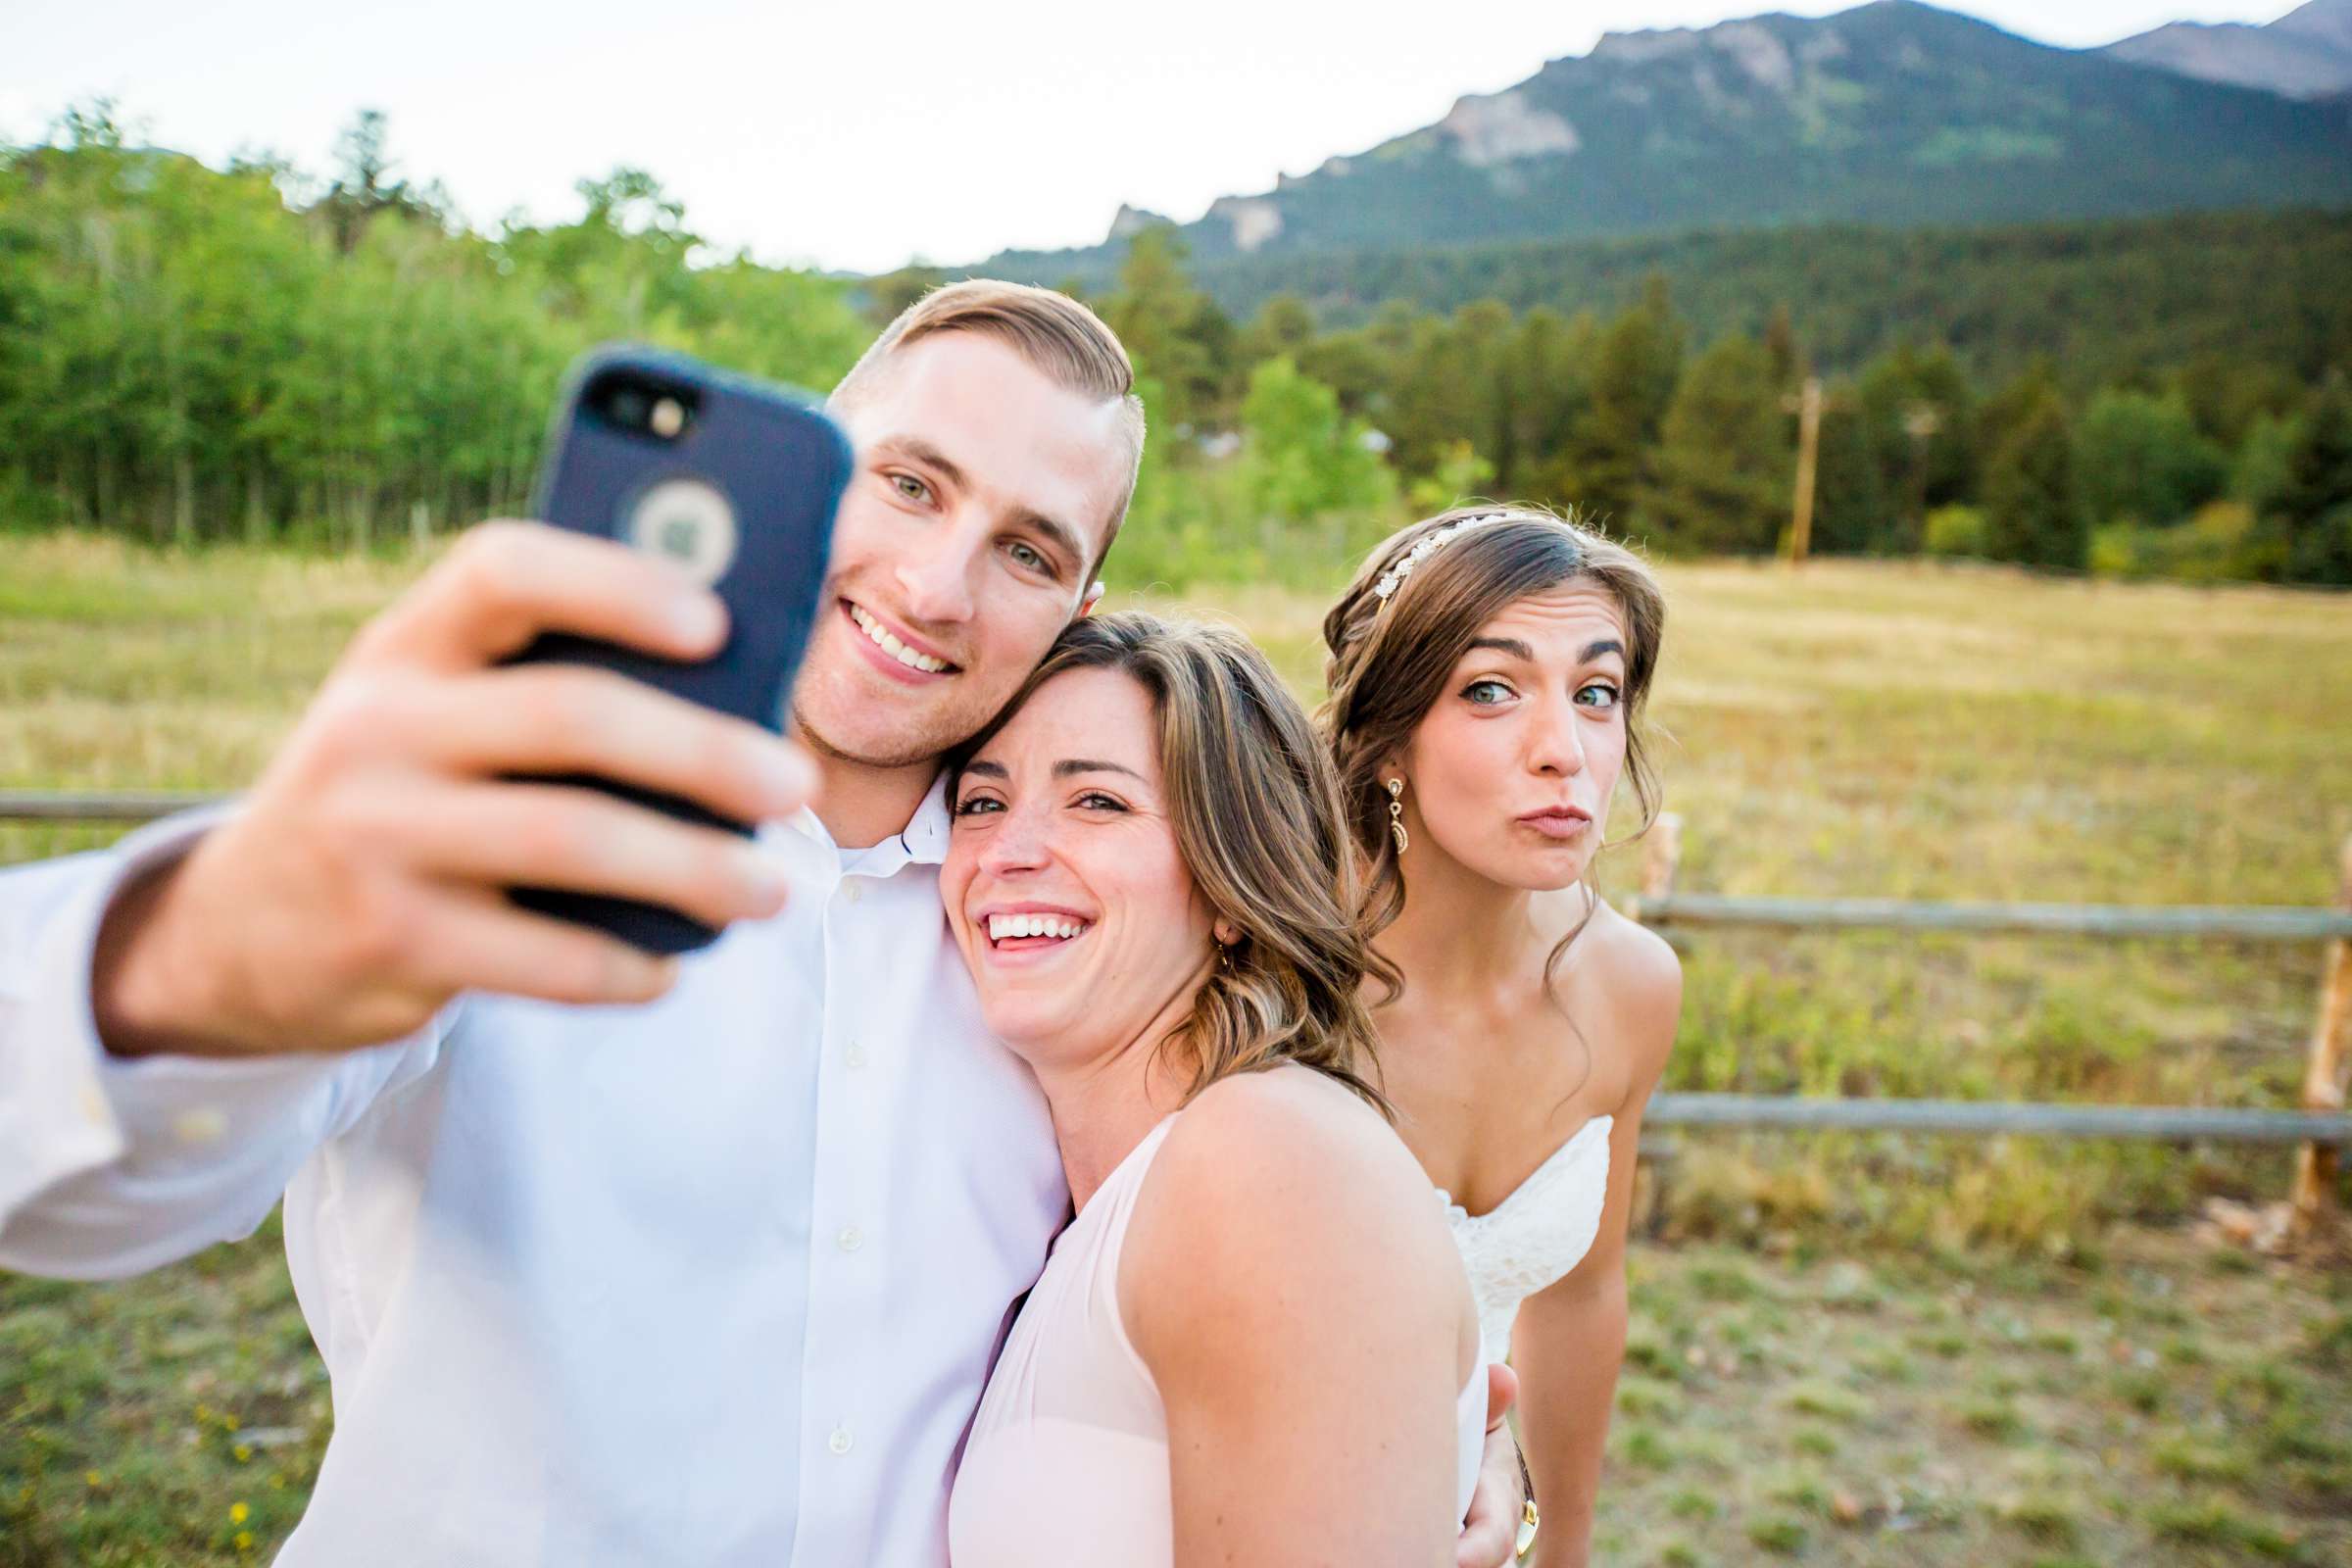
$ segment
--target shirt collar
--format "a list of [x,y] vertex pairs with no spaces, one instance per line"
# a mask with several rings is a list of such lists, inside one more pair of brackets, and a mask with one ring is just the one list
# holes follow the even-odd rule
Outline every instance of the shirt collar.
[[903,830],[863,850],[842,850],[813,810],[805,808],[791,817],[764,825],[760,837],[771,843],[781,833],[794,833],[836,856],[842,874],[886,877],[909,863],[936,866],[945,860],[950,825],[946,772],[942,769]]

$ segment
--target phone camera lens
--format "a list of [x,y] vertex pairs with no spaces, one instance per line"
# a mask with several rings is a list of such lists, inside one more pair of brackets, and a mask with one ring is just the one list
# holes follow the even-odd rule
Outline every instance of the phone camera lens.
[[629,387],[614,389],[609,405],[610,415],[614,423],[629,429],[643,428],[647,424],[651,411],[651,401],[644,391]]

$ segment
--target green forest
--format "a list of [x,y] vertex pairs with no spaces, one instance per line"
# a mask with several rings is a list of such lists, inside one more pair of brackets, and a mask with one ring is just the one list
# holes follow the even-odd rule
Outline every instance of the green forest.
[[[1129,583],[1330,573],[1407,514],[1486,495],[1574,508],[1663,554],[1766,554],[1784,546],[1796,463],[1799,387],[1824,381],[1813,549],[1836,554],[1969,557],[2124,575],[2352,585],[2352,306],[2343,287],[2352,219],[2286,212],[1986,231],[1800,230],[1578,248],[1532,246],[1392,259],[1301,260],[1251,284],[1245,315],[1202,286],[1172,228],[1136,235],[1115,275],[1083,289],[1135,352],[1153,427],[1145,475],[1113,573]],[[436,186],[401,177],[381,116],[357,117],[326,178],[267,159],[217,168],[140,143],[110,104],[70,111],[39,145],[0,148],[0,528],[96,528],[183,549],[218,539],[364,551],[523,509],[563,367],[600,340],[644,339],[809,388],[828,387],[882,320],[944,273],[914,270],[864,280],[770,267],[707,244],[655,177],[628,168],[581,182],[571,222],[465,224]]]

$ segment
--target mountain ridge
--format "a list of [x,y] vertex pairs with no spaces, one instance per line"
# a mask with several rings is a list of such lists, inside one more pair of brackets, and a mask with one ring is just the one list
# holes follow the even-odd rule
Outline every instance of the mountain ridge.
[[2260,88],[2291,97],[2318,98],[2352,90],[2352,0],[2307,0],[2306,4],[2268,24],[2173,23],[2110,45],[2102,51],[2111,57],[2207,80]]
[[[1911,224],[2068,220],[2217,207],[2352,204],[2352,110],[2171,73],[2093,51],[2061,50],[1913,0],[1875,0],[1824,19],[1769,14],[1697,27],[1607,34],[1588,54],[1555,59],[1510,89],[1458,99],[1443,120],[1277,181],[1270,191],[1223,196],[1181,231],[1197,259],[1642,234],[1709,227],[1785,227],[1826,222]],[[1101,281],[1116,264],[1120,244],[1054,252],[1004,251],[983,266],[1017,275]]]

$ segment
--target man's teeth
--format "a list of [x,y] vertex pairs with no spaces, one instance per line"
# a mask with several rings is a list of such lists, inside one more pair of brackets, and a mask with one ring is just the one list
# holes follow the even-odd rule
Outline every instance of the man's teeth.
[[853,620],[871,640],[887,654],[908,667],[928,672],[943,672],[950,666],[946,662],[919,652],[906,645],[872,616],[854,604],[849,610]]
[[1000,915],[989,916],[989,937],[992,942],[1012,938],[1045,936],[1060,939],[1073,938],[1087,928],[1085,922],[1060,916],[1033,914],[1023,915]]

